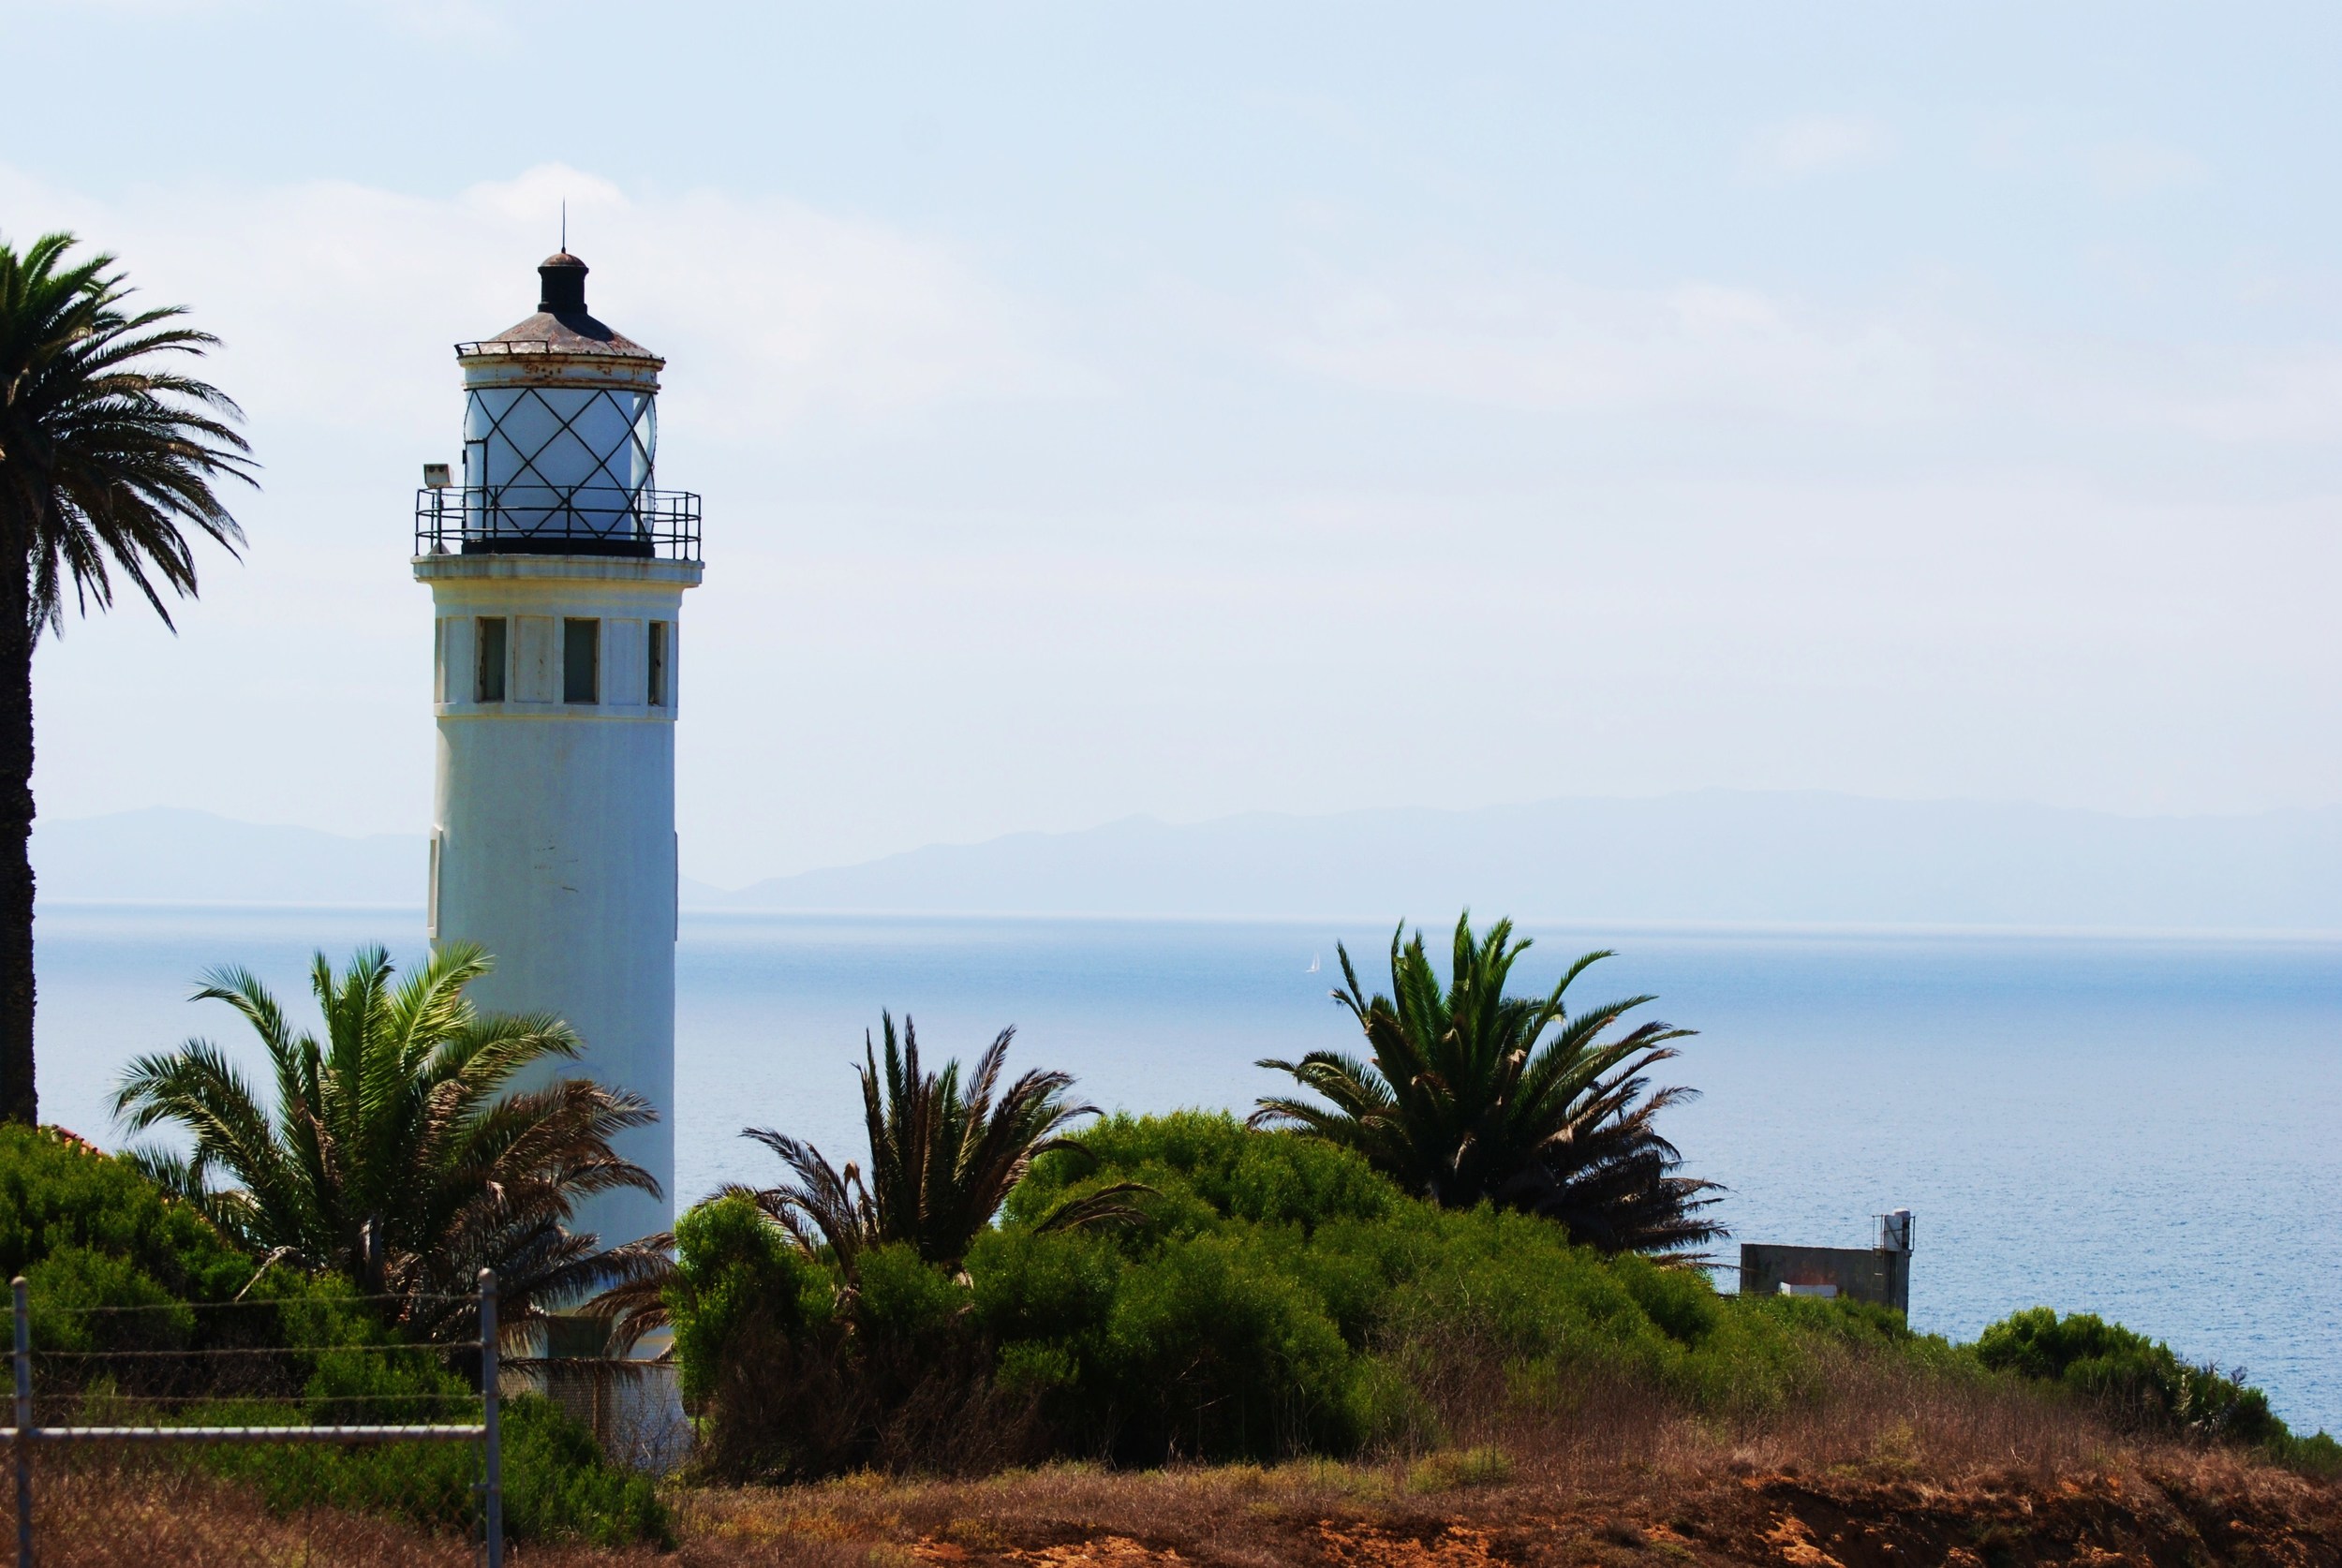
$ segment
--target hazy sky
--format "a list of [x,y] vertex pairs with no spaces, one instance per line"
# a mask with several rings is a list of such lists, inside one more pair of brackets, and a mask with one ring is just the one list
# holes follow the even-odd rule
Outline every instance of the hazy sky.
[[422,831],[429,816],[428,599],[406,565],[418,465],[457,456],[460,392],[450,346],[526,316],[565,198],[597,314],[667,356],[660,482],[705,495],[707,578],[685,604],[680,790],[686,871],[721,884],[943,840],[1111,820],[1742,787],[2025,799],[2135,811],[2231,811],[2342,800],[2335,614],[2342,468],[2342,205],[2335,202],[2342,11],[2327,6],[1004,6],[0,3],[11,104],[0,131],[0,234],[72,227],[228,340],[212,373],[247,406],[267,489],[245,506],[250,564],[215,559],[175,640],[137,610],[73,627],[40,655],[40,805],[62,817],[165,803],[345,831]]

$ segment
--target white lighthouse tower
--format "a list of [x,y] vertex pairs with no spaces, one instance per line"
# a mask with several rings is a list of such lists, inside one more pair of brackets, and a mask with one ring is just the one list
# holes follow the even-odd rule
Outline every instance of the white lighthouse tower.
[[557,1013],[582,1038],[584,1060],[565,1070],[642,1095],[660,1113],[657,1124],[624,1135],[618,1150],[659,1178],[662,1197],[625,1191],[586,1199],[575,1222],[608,1246],[672,1229],[674,969],[677,886],[673,733],[679,703],[679,610],[683,592],[700,582],[698,496],[653,490],[660,358],[586,313],[584,262],[563,251],[541,264],[538,312],[494,338],[456,345],[467,394],[461,481],[439,470],[419,497],[414,572],[434,596],[437,772],[427,923],[433,939],[477,942],[496,962],[473,994],[485,1011]]

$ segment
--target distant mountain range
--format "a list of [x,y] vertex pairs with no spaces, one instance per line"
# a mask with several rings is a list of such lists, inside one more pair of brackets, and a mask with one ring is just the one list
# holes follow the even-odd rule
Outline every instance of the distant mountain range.
[[[2227,817],[2134,817],[2023,805],[1888,801],[1823,793],[1716,791],[1642,799],[1567,799],[1463,811],[1370,810],[1318,817],[1253,814],[1181,826],[1138,818],[1075,833],[1014,835],[973,845],[941,845],[726,891],[686,880],[686,906],[711,909],[1435,920],[1461,907],[1535,920],[1954,925],[2178,929],[2342,930],[2342,806]],[[62,899],[420,905],[426,856],[421,836],[351,837],[164,809],[39,823],[33,849],[43,896]]]
[[358,905],[422,908],[427,879],[427,841],[422,834],[350,837],[305,828],[248,823],[192,809],[156,808],[76,820],[37,818],[31,846],[38,896],[81,901]]

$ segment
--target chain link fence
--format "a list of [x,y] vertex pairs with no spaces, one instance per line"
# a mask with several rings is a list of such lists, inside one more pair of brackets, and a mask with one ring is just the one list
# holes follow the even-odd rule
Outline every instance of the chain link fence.
[[476,1339],[418,1346],[372,1330],[367,1309],[387,1304],[361,1297],[74,1308],[29,1301],[24,1280],[13,1282],[13,1423],[4,1433],[14,1470],[1,1510],[0,1554],[12,1546],[19,1568],[159,1568],[159,1564],[503,1564],[505,1558],[495,1280],[483,1271],[479,1294],[437,1303],[478,1328]]

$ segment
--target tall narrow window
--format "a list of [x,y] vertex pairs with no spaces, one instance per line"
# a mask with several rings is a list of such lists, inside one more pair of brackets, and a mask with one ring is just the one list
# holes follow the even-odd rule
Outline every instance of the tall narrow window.
[[483,703],[505,702],[507,693],[508,644],[507,620],[502,617],[482,617],[476,622],[477,643],[476,701]]
[[600,622],[595,619],[571,618],[564,621],[563,656],[564,703],[589,704],[599,703],[599,643]]
[[664,706],[668,703],[667,685],[668,675],[670,625],[661,621],[650,621],[647,626],[647,701],[650,705]]

